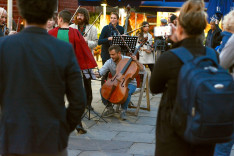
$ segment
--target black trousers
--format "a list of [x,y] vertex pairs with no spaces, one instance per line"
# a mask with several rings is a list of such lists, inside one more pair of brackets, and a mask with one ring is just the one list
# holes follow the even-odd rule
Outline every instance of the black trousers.
[[68,156],[68,154],[67,149],[62,150],[64,151],[59,152],[56,154],[39,154],[35,153],[27,154],[11,154],[1,155],[4,156]]
[[153,72],[154,64],[148,64],[148,66],[151,72]]
[[92,92],[91,82],[91,78],[87,79],[86,78],[84,74],[83,76],[83,80],[86,93],[87,102],[87,106],[91,106],[92,100],[93,99]]
[[[91,106],[92,100],[93,99],[92,92],[91,82],[91,78],[89,78],[87,79],[83,73],[83,78],[84,86],[86,94],[87,102],[87,106]],[[82,124],[81,120],[78,124],[79,126],[83,127]]]

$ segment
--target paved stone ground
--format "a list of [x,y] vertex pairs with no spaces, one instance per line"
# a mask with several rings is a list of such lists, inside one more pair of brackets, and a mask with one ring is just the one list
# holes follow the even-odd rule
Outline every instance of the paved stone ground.
[[[95,117],[92,112],[91,113],[91,117],[94,117],[89,121],[86,117],[83,121],[84,128],[88,130],[87,134],[77,134],[75,131],[71,134],[69,142],[68,151],[69,156],[150,156],[154,155],[155,145],[155,128],[157,112],[161,95],[156,95],[154,96],[150,95],[151,105],[151,111],[140,110],[138,116],[127,114],[127,120],[123,121],[119,120],[119,114],[117,113],[112,117],[104,118],[109,123],[105,123],[101,118],[99,122],[99,117]],[[101,101],[99,90],[101,85],[100,86],[100,81],[92,81],[93,95],[93,100],[92,105],[97,113],[101,114],[105,108]],[[132,100],[131,101],[135,104],[137,104],[139,94],[137,94],[132,96]],[[144,94],[141,106],[146,106],[146,98]],[[129,109],[129,112],[134,112],[136,109]],[[231,156],[234,156],[234,148],[233,148]]]

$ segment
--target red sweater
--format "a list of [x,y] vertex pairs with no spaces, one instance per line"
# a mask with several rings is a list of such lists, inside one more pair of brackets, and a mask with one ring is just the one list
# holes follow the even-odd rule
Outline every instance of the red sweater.
[[[81,69],[81,70],[94,68],[97,67],[97,64],[88,46],[83,37],[77,29],[69,28],[69,34],[68,32],[69,37],[69,41],[73,46],[78,63]],[[57,27],[47,32],[51,35],[57,38],[57,34],[58,34],[59,27]]]

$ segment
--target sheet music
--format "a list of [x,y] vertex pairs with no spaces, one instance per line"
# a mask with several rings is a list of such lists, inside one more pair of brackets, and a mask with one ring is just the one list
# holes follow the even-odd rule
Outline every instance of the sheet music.
[[[122,36],[126,43],[129,47],[130,48],[132,53],[134,53],[138,38],[137,36]],[[122,50],[126,49],[126,47],[120,36],[113,36],[112,45],[118,45],[120,46]]]

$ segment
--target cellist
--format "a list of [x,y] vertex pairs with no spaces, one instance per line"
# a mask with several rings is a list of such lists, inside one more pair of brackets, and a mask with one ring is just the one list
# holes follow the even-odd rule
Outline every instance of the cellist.
[[[102,30],[98,41],[98,45],[102,45],[101,50],[101,54],[102,62],[103,66],[107,60],[110,59],[109,52],[108,54],[108,49],[111,45],[111,44],[113,37],[118,35],[118,32],[113,28],[116,27],[122,36],[123,33],[124,35],[124,29],[123,27],[119,25],[119,16],[117,12],[112,12],[110,16],[110,21],[109,25],[104,26]],[[102,85],[107,78],[107,75],[102,77]]]
[[[128,56],[124,56],[121,54],[121,50],[120,46],[116,45],[113,45],[109,47],[108,52],[109,50],[110,59],[107,60],[103,66],[99,71],[99,73],[95,73],[97,77],[100,77],[104,75],[108,72],[110,72],[113,77],[116,73],[116,68],[118,64],[122,59],[126,58],[130,59],[130,57]],[[130,102],[132,93],[134,93],[136,89],[137,84],[136,79],[132,79],[128,85],[128,90],[129,88],[127,100],[121,105],[122,111],[121,109],[120,115],[120,119],[122,120],[126,120],[126,112],[129,102]],[[111,103],[102,97],[102,100],[103,104],[107,106],[107,108],[106,112],[103,113],[103,117],[105,117],[112,116],[115,112]],[[135,55],[132,55],[131,58],[135,61],[138,66],[140,70],[140,71],[144,71],[144,67],[137,59]],[[116,96],[118,96],[117,94]]]

